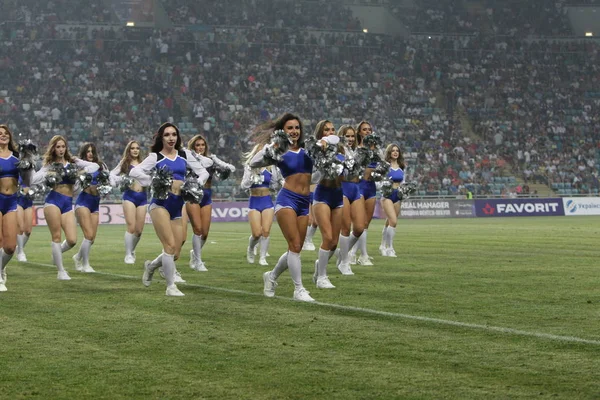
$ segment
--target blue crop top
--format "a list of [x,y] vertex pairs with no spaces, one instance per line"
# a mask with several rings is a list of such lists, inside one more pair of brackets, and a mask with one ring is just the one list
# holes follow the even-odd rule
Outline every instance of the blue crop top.
[[186,175],[187,161],[185,153],[186,152],[180,151],[174,160],[172,160],[166,157],[161,153],[157,153],[157,159],[156,168],[160,168],[164,166],[170,169],[173,173],[173,179],[176,180],[184,181]]
[[404,181],[404,171],[400,168],[397,169],[391,168],[390,169],[388,176],[392,181],[396,183],[400,183]]
[[11,177],[17,179],[19,178],[19,168],[18,170],[19,157],[18,153],[13,152],[8,158],[0,158],[0,178]]
[[299,173],[307,173],[311,174],[313,167],[313,161],[308,155],[304,148],[300,148],[298,152],[296,152],[289,150],[282,156],[283,160],[277,164],[282,174],[283,178]]
[[266,169],[261,172],[262,177],[264,178],[262,183],[260,184],[255,184],[250,187],[253,188],[269,188],[272,176],[272,173],[268,170]]

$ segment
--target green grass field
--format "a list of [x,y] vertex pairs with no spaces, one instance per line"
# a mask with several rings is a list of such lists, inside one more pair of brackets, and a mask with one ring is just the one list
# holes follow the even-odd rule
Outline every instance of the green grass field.
[[[210,272],[196,273],[188,267],[190,240],[186,243],[178,266],[188,284],[179,284],[185,298],[166,298],[164,282],[158,276],[149,289],[141,284],[143,260],[157,255],[161,247],[149,225],[137,249],[137,265],[123,265],[123,226],[102,226],[90,257],[97,274],[76,273],[71,258],[77,249],[65,253],[65,264],[73,280],[58,282],[51,260],[49,233],[45,227],[36,227],[26,249],[29,263],[10,262],[8,269],[8,292],[0,293],[0,399],[126,399],[137,398],[178,399],[529,399],[533,398],[600,399],[600,217],[553,218],[538,218],[401,220],[396,239],[397,260],[377,256],[382,221],[374,221],[369,232],[369,253],[375,257],[375,267],[354,266],[355,277],[340,276],[331,260],[329,274],[335,290],[316,290],[311,280],[316,252],[302,252],[305,284],[318,304],[292,302],[293,286],[288,272],[281,276],[276,299],[262,297],[262,274],[267,268],[246,264],[247,224],[214,224],[202,256]],[[278,227],[274,226],[269,262],[273,265],[286,246]]]

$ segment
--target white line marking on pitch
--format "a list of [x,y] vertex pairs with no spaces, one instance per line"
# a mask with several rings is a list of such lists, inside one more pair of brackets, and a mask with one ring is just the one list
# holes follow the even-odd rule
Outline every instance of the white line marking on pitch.
[[[573,336],[565,336],[550,334],[539,332],[533,332],[510,328],[469,323],[400,313],[389,312],[365,308],[341,305],[332,303],[315,302],[313,303],[308,303],[335,309],[400,319],[414,320],[424,322],[470,329],[521,336],[532,337],[556,341],[596,345],[600,345],[600,340],[585,339]],[[216,287],[191,283],[184,283],[180,285],[186,286],[217,291],[229,293],[257,296],[263,297],[262,293],[226,288]],[[132,279],[141,281],[141,276],[133,276],[97,271],[89,275],[95,274]],[[54,265],[41,263],[27,262],[29,264],[56,268]],[[290,298],[279,296],[275,296],[275,298],[290,301],[296,301]]]

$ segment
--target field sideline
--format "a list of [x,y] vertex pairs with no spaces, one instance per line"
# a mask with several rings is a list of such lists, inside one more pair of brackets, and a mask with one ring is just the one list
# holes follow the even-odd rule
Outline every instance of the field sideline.
[[[248,226],[242,223],[214,223],[202,256],[209,270],[200,274],[187,267],[191,240],[186,243],[178,266],[188,283],[179,285],[186,298],[164,297],[164,283],[158,276],[150,289],[141,286],[142,261],[156,256],[161,248],[149,224],[138,247],[136,266],[123,265],[123,226],[102,226],[90,257],[95,274],[75,273],[71,258],[77,248],[65,253],[65,265],[74,280],[59,283],[50,257],[50,237],[46,227],[36,227],[27,246],[28,263],[10,262],[8,269],[8,292],[0,294],[2,344],[0,398],[205,398],[209,399],[406,398],[600,398],[600,276],[598,272],[600,217],[401,220],[395,242],[399,259],[384,258],[377,255],[383,221],[374,221],[369,230],[369,253],[375,257],[375,267],[353,266],[356,276],[342,277],[331,260],[329,274],[335,290],[316,290],[311,279],[317,252],[302,252],[304,284],[318,303],[310,304],[291,301],[293,287],[288,272],[281,276],[275,300],[262,297],[262,274],[267,268],[245,263]],[[273,265],[286,246],[278,227],[274,225],[269,261]]]

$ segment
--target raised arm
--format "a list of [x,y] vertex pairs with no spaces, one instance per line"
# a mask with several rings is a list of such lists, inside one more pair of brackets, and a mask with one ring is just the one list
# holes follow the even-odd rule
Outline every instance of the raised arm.
[[51,166],[52,165],[48,164],[46,165],[45,165],[39,170],[34,173],[32,178],[31,180],[31,184],[33,185],[37,185],[43,183],[45,179],[47,174],[51,171]]

